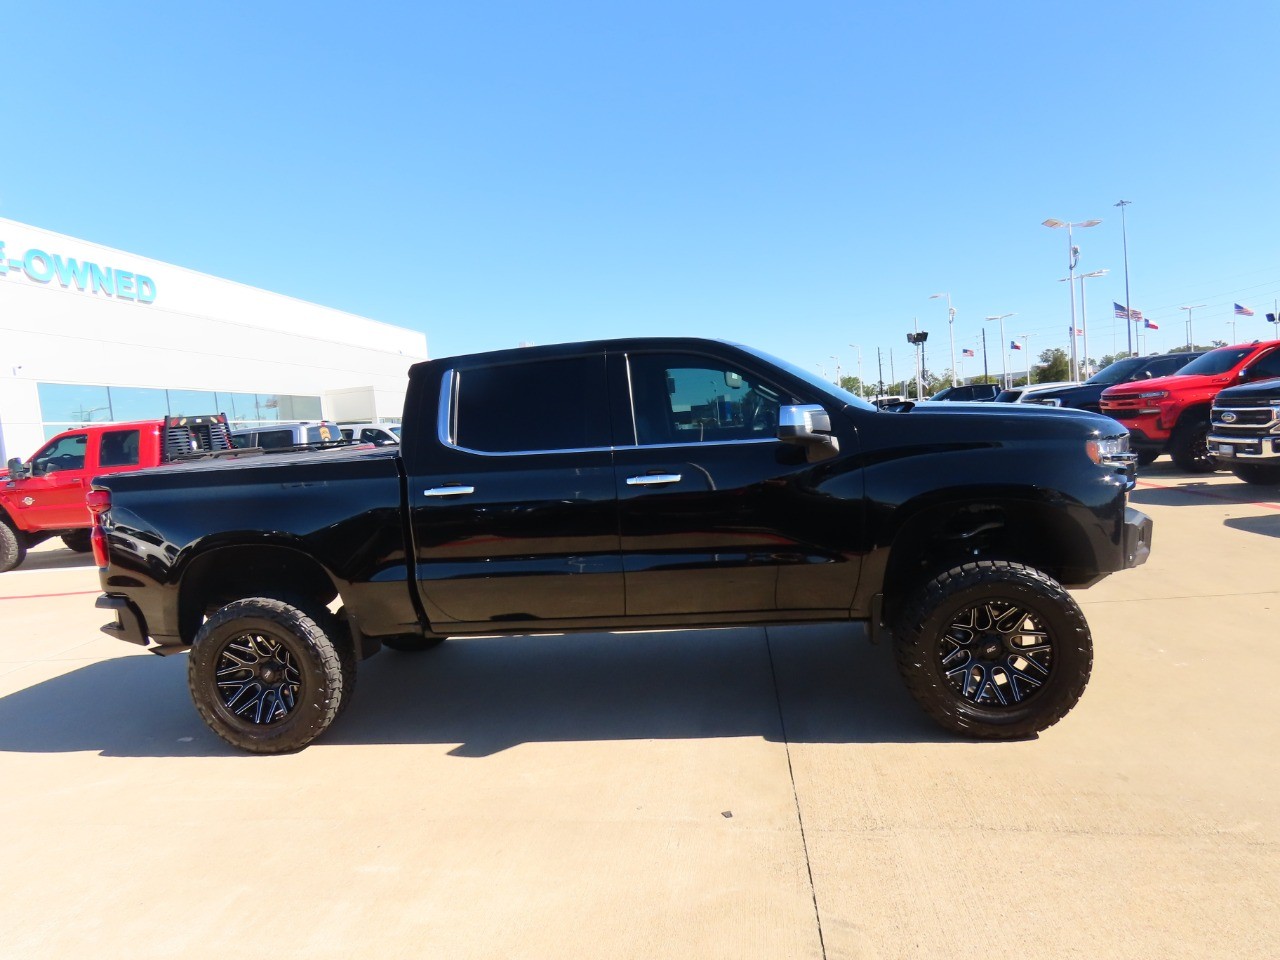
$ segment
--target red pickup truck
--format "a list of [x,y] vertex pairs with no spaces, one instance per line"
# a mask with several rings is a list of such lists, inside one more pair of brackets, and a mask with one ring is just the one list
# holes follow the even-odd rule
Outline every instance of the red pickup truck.
[[226,415],[220,414],[212,416],[182,417],[124,423],[89,425],[65,431],[52,438],[25,463],[14,457],[0,473],[0,572],[11,570],[22,562],[28,548],[57,535],[72,549],[83,553],[90,550],[91,515],[84,500],[92,479],[231,449]]
[[1208,352],[1187,364],[1175,375],[1120,384],[1104,390],[1100,402],[1101,412],[1117,420],[1129,429],[1131,446],[1139,455],[1139,464],[1151,463],[1160,453],[1168,452],[1177,467],[1190,472],[1209,472],[1215,468],[1216,460],[1207,445],[1211,406],[1217,393],[1226,387],[1280,376],[1280,339],[1222,347]]

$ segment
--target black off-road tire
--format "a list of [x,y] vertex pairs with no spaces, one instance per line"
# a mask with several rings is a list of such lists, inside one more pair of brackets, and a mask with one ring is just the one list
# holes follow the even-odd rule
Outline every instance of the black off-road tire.
[[190,653],[188,683],[195,706],[207,725],[226,742],[250,752],[266,754],[298,751],[322,734],[337,716],[354,670],[346,671],[339,643],[325,628],[336,629],[336,622],[327,611],[306,611],[286,601],[264,596],[233,601],[215,612],[198,631]]
[[1231,467],[1232,474],[1247,484],[1272,486],[1280,483],[1280,467],[1260,464],[1236,464]]
[[1138,465],[1143,467],[1151,465],[1160,455],[1158,451],[1150,449],[1139,449],[1137,452],[1137,461]]
[[60,538],[66,547],[71,550],[78,553],[86,553],[90,552],[92,548],[89,530],[78,530],[71,533],[63,534]]
[[1175,430],[1170,440],[1170,455],[1173,462],[1178,468],[1191,473],[1209,473],[1217,468],[1217,460],[1209,451],[1207,439],[1209,427],[1208,419],[1200,417],[1180,424]]
[[25,539],[22,534],[13,528],[6,520],[0,519],[0,573],[14,569],[21,564],[27,553]]
[[411,634],[388,636],[379,638],[383,646],[400,652],[413,653],[419,653],[436,648],[448,638],[438,635],[428,635],[422,636]]
[[1067,591],[1049,575],[1023,564],[1003,561],[979,561],[952,568],[919,588],[897,615],[894,633],[898,666],[909,692],[929,715],[946,729],[975,738],[999,740],[1027,738],[1055,724],[1075,706],[1089,681],[1092,665],[1092,638],[1083,613]]

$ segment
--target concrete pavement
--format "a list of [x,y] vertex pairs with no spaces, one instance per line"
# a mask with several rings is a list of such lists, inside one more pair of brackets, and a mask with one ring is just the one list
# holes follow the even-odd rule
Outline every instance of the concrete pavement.
[[1280,953],[1280,692],[1274,667],[1280,491],[1246,487],[1225,474],[1188,478],[1159,460],[1132,499],[1156,520],[1152,560],[1077,595],[1095,633],[1095,674],[1079,707],[1035,741],[991,745],[957,740],[930,724],[901,688],[888,647],[867,645],[860,629],[834,626],[453,641],[420,657],[387,651],[363,665],[354,702],[328,736],[296,756],[238,755],[206,731],[188,700],[184,657],[161,659],[99,634],[96,570],[62,547],[39,547],[22,569],[0,576],[0,713],[0,958],[224,957],[245,952],[316,958],[854,958],[1273,957]]

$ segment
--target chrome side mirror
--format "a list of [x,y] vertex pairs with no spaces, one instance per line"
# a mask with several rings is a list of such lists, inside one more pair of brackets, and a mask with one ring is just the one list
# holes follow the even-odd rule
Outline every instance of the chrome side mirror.
[[778,440],[804,447],[809,462],[816,462],[836,456],[839,451],[838,439],[831,434],[832,429],[830,415],[821,405],[812,404],[784,406],[779,409]]

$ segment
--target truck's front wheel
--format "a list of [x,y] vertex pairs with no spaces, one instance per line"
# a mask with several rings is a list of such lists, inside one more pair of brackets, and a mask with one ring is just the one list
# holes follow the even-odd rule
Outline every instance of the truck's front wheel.
[[299,607],[281,600],[259,597],[234,601],[215,612],[202,626],[193,641],[188,672],[189,687],[198,712],[213,731],[230,744],[254,753],[278,753],[301,749],[325,731],[339,712],[346,684],[344,674],[355,665],[344,663],[334,638],[323,629],[324,616],[313,617]]
[[1217,459],[1210,453],[1207,440],[1209,425],[1208,419],[1198,417],[1178,425],[1171,438],[1170,445],[1170,456],[1177,467],[1190,473],[1209,473],[1217,467]]
[[26,545],[22,534],[17,531],[4,520],[0,518],[0,572],[5,572],[13,569],[20,565],[26,554]]
[[1040,571],[1022,564],[1001,561],[981,561],[950,569],[918,589],[896,619],[895,638],[899,669],[913,698],[941,725],[955,732],[986,739],[1014,739],[1033,735],[1059,721],[1079,700],[1091,674],[1092,644],[1089,628],[1078,605],[1057,581]]

